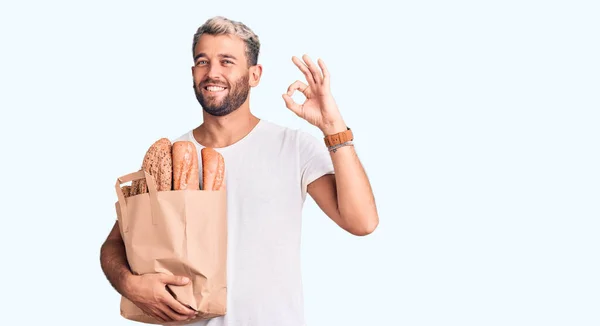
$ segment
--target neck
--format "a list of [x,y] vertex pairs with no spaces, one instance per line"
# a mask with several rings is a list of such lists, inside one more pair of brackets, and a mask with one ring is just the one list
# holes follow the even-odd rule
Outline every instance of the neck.
[[203,123],[193,130],[193,134],[196,140],[205,147],[219,148],[229,146],[237,142],[243,138],[256,126],[260,119],[253,115],[250,110],[247,100],[242,106],[233,112],[225,116],[219,117],[208,114],[203,111]]

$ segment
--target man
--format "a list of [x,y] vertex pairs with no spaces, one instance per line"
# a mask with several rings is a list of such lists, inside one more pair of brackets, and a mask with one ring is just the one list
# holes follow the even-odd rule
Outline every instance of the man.
[[[308,83],[297,81],[290,85],[283,99],[288,109],[321,130],[324,138],[319,140],[308,133],[283,127],[254,116],[249,107],[250,88],[258,86],[263,68],[258,62],[260,44],[257,36],[244,24],[216,16],[199,28],[194,36],[192,74],[196,96],[203,109],[203,124],[175,139],[193,141],[198,148],[213,147],[223,155],[226,163],[226,179],[228,210],[228,304],[226,316],[198,322],[194,325],[237,325],[300,326],[304,324],[300,260],[301,209],[307,194],[311,196],[326,215],[351,234],[363,236],[373,232],[378,224],[378,215],[370,184],[352,145],[350,132],[342,118],[330,91],[329,74],[323,61],[318,60],[317,65],[307,56],[291,59],[304,74]],[[118,292],[129,299],[148,314],[162,321],[186,320],[194,316],[194,312],[177,302],[165,289],[165,284],[184,285],[187,281],[181,277],[158,274],[135,275],[129,270],[119,229],[116,222],[101,250],[101,264],[106,277]],[[303,104],[295,103],[291,97],[297,89],[307,97]]]

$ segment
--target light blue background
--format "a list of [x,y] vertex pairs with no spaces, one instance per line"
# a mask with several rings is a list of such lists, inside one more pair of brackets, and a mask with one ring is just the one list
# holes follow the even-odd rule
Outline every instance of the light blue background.
[[6,1],[0,7],[1,58],[0,63],[2,166],[1,270],[3,283],[2,325],[134,325],[119,316],[118,297],[100,270],[99,249],[114,221],[115,179],[138,168],[146,148],[159,137],[175,137],[201,123],[201,110],[192,92],[191,47],[194,30],[210,16],[221,15],[245,22],[261,37],[264,73],[260,86],[252,91],[251,109],[260,117],[319,135],[318,131],[286,110],[281,95],[292,82],[304,78],[291,61],[291,55],[323,57],[332,75],[332,90],[347,123],[355,132],[356,148],[374,187],[381,221],[378,231],[365,238],[350,236],[327,219],[310,199],[306,204],[303,239],[303,271],[308,325],[490,326],[495,325],[600,325],[599,207],[600,183],[600,30],[598,1],[419,1],[389,2],[371,0],[354,3],[227,1],[95,1]]

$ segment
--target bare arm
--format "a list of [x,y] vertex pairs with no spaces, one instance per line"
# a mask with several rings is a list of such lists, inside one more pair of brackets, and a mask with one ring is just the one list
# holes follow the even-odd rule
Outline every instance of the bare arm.
[[[338,149],[335,153],[331,153],[335,174],[322,177],[312,182],[308,187],[307,191],[325,213],[344,229],[355,235],[366,235],[374,231],[379,222],[376,206],[370,183],[355,151],[353,146],[347,146]],[[291,58],[294,63],[305,75],[308,85],[300,81],[296,81],[288,87],[287,93],[282,95],[287,108],[311,124],[319,128],[325,136],[342,132],[347,129],[330,89],[330,76],[323,60],[319,59],[316,65],[307,55],[303,55],[303,61],[295,57]],[[307,98],[301,105],[295,102],[291,97],[297,89]]]
[[[330,152],[334,168],[335,175],[325,175],[309,184],[307,191],[323,211],[327,215],[338,225],[352,234],[361,236],[371,234],[378,226],[379,220],[375,200],[369,180],[353,146],[346,146],[338,149],[335,153]],[[331,133],[329,130],[324,133]]]
[[160,273],[152,273],[141,275],[137,275],[132,273],[127,260],[125,248],[120,232],[117,220],[114,225],[107,238],[101,247],[101,252],[100,257],[101,267],[108,280],[118,293],[130,300],[147,314],[162,322],[190,320],[196,316],[196,312],[177,301],[166,289],[166,285],[170,284],[175,285],[184,285],[188,283],[189,279],[179,276],[171,275]]
[[128,292],[127,282],[129,277],[133,275],[127,261],[125,247],[119,230],[118,221],[116,221],[106,240],[101,247],[100,257],[101,267],[106,277],[115,290],[123,296],[127,296]]

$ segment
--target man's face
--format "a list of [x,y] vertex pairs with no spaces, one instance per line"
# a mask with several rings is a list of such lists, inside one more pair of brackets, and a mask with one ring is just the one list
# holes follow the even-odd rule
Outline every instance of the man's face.
[[239,38],[231,35],[202,35],[196,45],[193,72],[195,94],[200,104],[207,113],[216,116],[224,116],[236,110],[247,100],[250,88],[250,73],[247,61],[245,43]]

